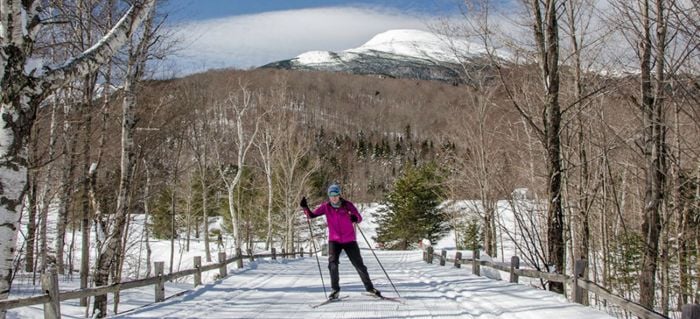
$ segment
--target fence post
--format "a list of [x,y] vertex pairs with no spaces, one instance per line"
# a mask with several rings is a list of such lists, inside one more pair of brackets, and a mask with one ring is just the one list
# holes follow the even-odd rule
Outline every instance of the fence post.
[[194,275],[194,287],[196,287],[202,284],[201,278],[201,256],[195,256],[194,259],[194,268],[197,270]]
[[300,257],[303,258],[304,256],[304,251],[303,247],[300,247]]
[[218,260],[220,264],[219,272],[220,278],[222,278],[226,277],[227,273],[226,254],[225,252],[219,252],[218,255]]
[[587,259],[580,259],[575,261],[574,270],[574,274],[572,284],[572,289],[573,299],[575,303],[583,304],[583,299],[584,293],[583,288],[580,287],[578,283],[578,278],[582,278],[587,265]]
[[433,262],[434,254],[433,256],[434,249],[431,245],[427,250],[427,262],[431,264],[433,263]]
[[254,255],[252,249],[249,248],[246,250],[249,258],[249,261],[252,262],[254,261]]
[[282,248],[282,256],[285,260],[287,258],[286,251],[286,249],[284,248]]
[[41,282],[42,288],[46,294],[48,294],[50,299],[48,303],[44,303],[44,319],[61,319],[60,303],[58,281],[57,271],[54,265],[51,265],[47,270],[47,272],[41,275]]
[[474,249],[473,252],[473,265],[472,270],[474,275],[480,276],[480,253],[479,249]]
[[441,250],[440,262],[440,266],[445,266],[446,258],[447,251],[443,249],[444,250]]
[[161,302],[165,300],[164,285],[164,279],[163,275],[164,271],[164,262],[160,261],[162,262],[154,262],[155,274],[155,276],[159,278],[155,286],[155,302]]
[[687,304],[682,306],[681,311],[682,309],[682,319],[700,319],[700,304]]
[[519,269],[519,257],[517,256],[513,256],[511,257],[510,274],[510,282],[513,283],[518,283],[519,279],[519,275],[514,271],[518,269]]
[[272,260],[276,260],[276,250],[273,246],[273,248],[271,248]]
[[455,256],[454,267],[457,268],[461,268],[461,263],[462,253],[460,252],[456,252]]
[[236,255],[237,269],[239,269],[243,268],[243,262],[242,251],[240,248],[236,248]]

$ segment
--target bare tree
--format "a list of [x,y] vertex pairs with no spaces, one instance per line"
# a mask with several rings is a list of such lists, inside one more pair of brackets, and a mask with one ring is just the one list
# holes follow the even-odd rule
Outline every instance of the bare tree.
[[278,140],[280,137],[280,132],[279,127],[281,123],[274,121],[276,113],[274,109],[277,106],[273,103],[267,107],[273,108],[262,120],[261,125],[262,125],[256,146],[259,152],[259,159],[265,178],[267,189],[267,224],[266,249],[270,249],[273,243],[273,220],[272,216],[274,195],[273,190],[273,162],[274,154],[277,149]]
[[[130,50],[123,92],[124,96],[122,105],[121,164],[120,170],[121,174],[114,221],[110,225],[105,241],[98,254],[95,275],[95,286],[107,285],[110,271],[115,263],[120,247],[127,217],[129,213],[130,194],[132,190],[133,172],[136,161],[136,155],[133,138],[136,122],[134,109],[137,104],[137,86],[144,72],[146,57],[151,40],[154,14],[149,11],[144,30],[138,42],[133,42]],[[106,303],[108,299],[106,295],[95,296],[93,313],[99,317],[103,317],[107,315]],[[121,278],[114,278],[114,282],[119,282]]]
[[[547,167],[547,208],[547,271],[563,273],[565,258],[564,227],[562,200],[561,127],[562,119],[559,97],[560,90],[559,49],[559,15],[560,3],[556,0],[531,0],[523,1],[523,5],[526,10],[527,22],[531,29],[532,41],[534,48],[530,58],[537,64],[541,83],[541,92],[538,102],[543,124],[538,125],[535,118],[524,105],[533,96],[526,99],[516,96],[520,89],[514,89],[513,79],[508,79],[509,71],[504,68],[502,58],[498,56],[494,46],[493,32],[489,19],[490,1],[470,1],[481,24],[474,28],[478,36],[486,46],[491,61],[499,73],[501,81],[513,107],[519,112],[536,133],[545,150]],[[564,289],[563,284],[551,282],[550,290],[563,293]]]
[[296,223],[301,217],[297,204],[301,197],[308,192],[308,184],[312,175],[320,167],[317,158],[311,155],[311,143],[305,138],[307,136],[297,114],[300,110],[295,107],[295,103],[290,103],[285,106],[285,111],[279,118],[283,124],[281,138],[278,143],[278,150],[276,158],[280,196],[280,205],[285,221],[284,247],[288,251],[293,251],[296,234]]
[[669,58],[667,50],[671,43],[668,38],[668,6],[676,2],[672,0],[640,0],[632,2],[615,1],[613,8],[616,16],[624,19],[614,18],[610,21],[618,21],[618,27],[625,31],[629,42],[635,52],[639,65],[639,98],[635,98],[633,102],[639,109],[642,116],[642,140],[639,146],[645,160],[643,220],[641,232],[644,238],[644,248],[641,274],[639,278],[640,292],[639,300],[642,305],[653,309],[655,299],[657,264],[659,252],[659,241],[662,228],[661,213],[664,201],[668,157],[666,112],[667,96],[666,83],[668,79],[667,62]]
[[0,25],[3,31],[0,41],[3,53],[0,57],[0,80],[2,124],[2,134],[9,143],[3,144],[0,148],[3,163],[0,167],[1,200],[0,209],[0,244],[0,299],[6,299],[9,293],[18,221],[18,207],[26,190],[26,145],[37,108],[46,95],[65,83],[97,68],[125,42],[150,12],[155,0],[136,3],[126,12],[124,17],[98,44],[69,62],[56,68],[47,67],[45,73],[38,73],[26,66],[34,53],[34,43],[43,25],[39,8],[40,1],[5,2],[2,6]]
[[497,249],[496,218],[497,202],[501,193],[501,187],[497,184],[500,179],[499,175],[503,173],[502,161],[504,155],[499,147],[494,147],[497,142],[496,136],[500,128],[498,119],[492,119],[498,112],[494,109],[498,106],[494,101],[495,89],[489,89],[484,85],[474,90],[466,104],[454,112],[461,115],[454,118],[458,123],[458,135],[468,151],[466,155],[458,157],[456,161],[460,168],[454,173],[460,175],[460,184],[478,189],[474,194],[480,201],[471,201],[474,206],[472,210],[478,212],[481,219],[481,237],[483,248],[488,255],[493,257],[498,255]]
[[[253,93],[243,85],[239,85],[238,89],[218,105],[216,123],[220,140],[216,145],[215,150],[220,175],[227,189],[229,212],[231,216],[235,248],[241,248],[241,244],[239,214],[236,209],[234,193],[241,180],[243,169],[249,149],[253,144],[259,128],[259,124],[263,114],[257,112],[257,101]],[[235,157],[235,165],[228,160]],[[246,123],[253,123],[251,127],[246,127]],[[233,114],[230,114],[233,118],[229,118],[229,111]],[[233,130],[233,134],[229,133]]]
[[188,83],[188,87],[182,90],[183,98],[188,103],[202,106],[202,111],[194,114],[189,126],[187,142],[196,162],[199,173],[198,175],[202,190],[202,224],[205,249],[205,257],[207,262],[211,262],[211,257],[209,237],[209,230],[208,217],[209,209],[208,194],[210,189],[208,177],[210,167],[209,162],[209,151],[212,126],[211,119],[212,115],[211,108],[211,101],[207,101],[206,92],[208,91],[194,83]]

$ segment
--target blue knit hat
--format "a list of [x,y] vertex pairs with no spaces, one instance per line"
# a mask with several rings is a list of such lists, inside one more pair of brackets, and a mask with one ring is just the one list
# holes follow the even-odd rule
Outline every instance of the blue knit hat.
[[341,190],[340,186],[336,184],[333,184],[328,188],[327,193],[329,197],[335,196],[339,196],[341,194]]

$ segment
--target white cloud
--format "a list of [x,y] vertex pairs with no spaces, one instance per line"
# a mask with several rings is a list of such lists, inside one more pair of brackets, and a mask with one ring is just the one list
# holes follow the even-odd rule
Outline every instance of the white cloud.
[[428,24],[434,22],[430,16],[414,16],[385,9],[376,9],[349,7],[329,7],[321,8],[269,12],[193,22],[173,27],[176,36],[182,39],[184,48],[174,56],[169,58],[169,63],[176,67],[175,75],[181,75],[206,69],[231,67],[244,68],[259,66],[275,61],[292,58],[306,51],[315,50],[339,51],[359,46],[370,39],[376,34],[387,30],[407,28],[428,30]]

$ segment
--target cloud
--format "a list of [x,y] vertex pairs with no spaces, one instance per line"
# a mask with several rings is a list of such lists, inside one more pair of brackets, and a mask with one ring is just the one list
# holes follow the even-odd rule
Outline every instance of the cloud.
[[246,68],[259,66],[275,61],[292,58],[306,51],[315,50],[339,51],[359,46],[381,32],[392,29],[412,29],[429,30],[428,24],[432,22],[431,17],[411,15],[386,9],[349,7],[329,7],[321,8],[281,11],[277,11],[192,22],[172,27],[172,31],[180,41],[181,50],[167,59],[168,64],[176,68],[176,76],[208,69],[233,67]]

